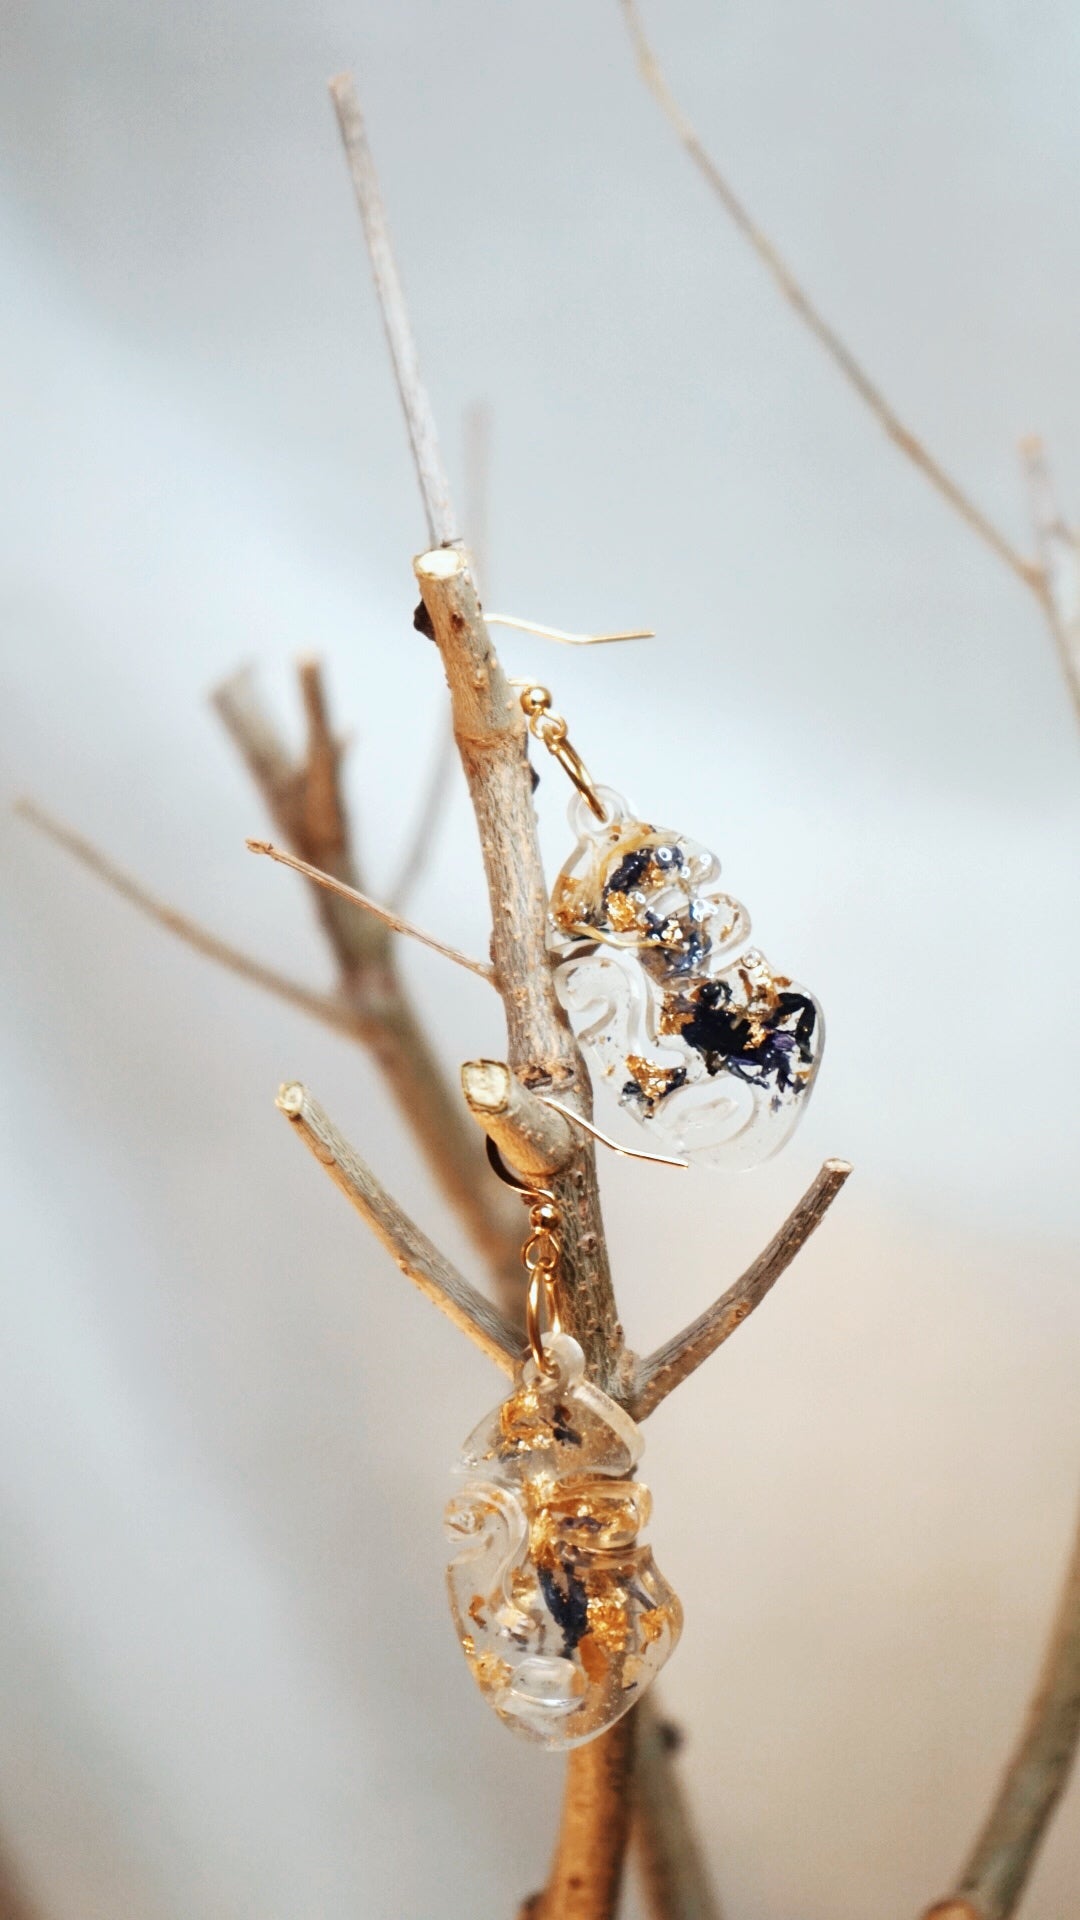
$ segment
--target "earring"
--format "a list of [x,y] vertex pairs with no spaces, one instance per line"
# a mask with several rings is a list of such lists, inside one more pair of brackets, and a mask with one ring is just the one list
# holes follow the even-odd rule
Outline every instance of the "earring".
[[466,1483],[445,1512],[448,1538],[458,1547],[446,1574],[452,1614],[470,1668],[483,1695],[507,1725],[548,1749],[567,1750],[601,1734],[635,1704],[672,1652],[681,1632],[682,1608],[639,1537],[652,1511],[649,1491],[632,1477],[644,1447],[639,1427],[617,1403],[586,1379],[582,1346],[560,1328],[554,1289],[561,1253],[559,1207],[550,1191],[515,1181],[489,1140],[488,1153],[493,1169],[528,1203],[530,1230],[521,1255],[529,1277],[527,1328],[530,1352],[515,1390],[473,1431],[461,1454]]
[[544,687],[516,681],[530,730],[559,762],[577,789],[568,814],[577,844],[555,882],[549,909],[549,950],[559,959],[554,983],[577,1037],[625,1110],[676,1151],[702,1163],[749,1169],[783,1145],[802,1116],[819,1064],[825,1034],[821,1010],[813,995],[773,969],[751,941],[746,907],[719,888],[720,863],[714,853],[679,833],[638,819],[618,792],[593,783]]

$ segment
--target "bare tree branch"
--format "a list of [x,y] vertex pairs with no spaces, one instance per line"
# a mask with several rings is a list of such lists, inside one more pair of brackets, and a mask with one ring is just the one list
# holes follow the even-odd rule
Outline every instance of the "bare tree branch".
[[574,1153],[575,1137],[569,1122],[522,1085],[503,1062],[480,1060],[465,1063],[461,1071],[463,1093],[471,1113],[510,1167],[525,1177],[545,1181],[565,1167]]
[[623,17],[632,41],[641,75],[665,117],[730,218],[769,272],[782,295],[806,325],[841,374],[877,420],[890,439],[977,536],[1041,599],[1042,576],[1038,566],[1022,555],[900,419],[855,356],[809,298],[772,242],[762,232],[730,185],[672,93],[644,32],[635,0],[620,0]]
[[153,921],[220,966],[351,1037],[358,1037],[356,1016],[343,999],[303,987],[222,940],[185,915],[161,901],[81,835],[52,816],[27,797],[15,802],[15,812],[77,858],[88,870]]
[[568,1755],[560,1830],[546,1888],[523,1906],[518,1920],[605,1920],[617,1911],[632,1805],[627,1787],[633,1776],[635,1738],[638,1712],[634,1709],[602,1735],[572,1750]]
[[[584,1111],[589,1098],[587,1074],[556,998],[545,948],[546,899],[522,716],[489,641],[466,560],[444,552],[427,552],[416,564],[417,577],[450,688],[455,734],[476,816],[493,916],[492,956],[506,1014],[509,1064],[525,1085],[548,1085],[569,1093]],[[629,1818],[632,1727],[616,1728],[570,1757],[563,1817],[547,1913],[567,1920],[572,1908],[558,1903],[571,1884],[589,1893],[573,1896],[579,1920],[613,1920]],[[554,1185],[565,1228],[558,1306],[562,1324],[581,1341],[592,1377],[614,1388],[625,1371],[624,1347],[611,1286],[591,1144],[583,1140]],[[415,354],[389,246],[375,172],[350,80],[337,80],[334,95],[372,252],[376,283],[406,410],[432,541],[449,543],[456,533],[436,453],[434,482],[428,444],[435,441],[426,405],[417,424]]]
[[387,227],[385,211],[358,97],[350,74],[337,75],[330,83],[330,91],[363,224],[380,306],[425,507],[429,537],[433,545],[447,544],[458,538],[448,484],[426,390],[423,385],[412,330]]
[[[483,621],[465,555],[442,548],[421,556],[414,566],[450,687],[455,733],[477,821],[493,916],[492,956],[506,1015],[509,1065],[525,1086],[557,1089],[587,1113],[591,1110],[588,1076],[555,994],[546,945],[546,897],[521,709],[509,688]],[[608,1732],[569,1755],[560,1832],[547,1889],[532,1906],[541,1920],[614,1920],[630,1816],[633,1712]],[[625,1386],[628,1363],[611,1280],[591,1142],[576,1141],[572,1160],[551,1180],[564,1228],[557,1292],[560,1323],[581,1342],[590,1376],[617,1396]]]
[[[507,1018],[509,1063],[519,1081],[567,1093],[581,1112],[590,1111],[587,1074],[556,998],[545,948],[546,902],[523,721],[487,636],[467,564],[450,570],[431,552],[417,561],[417,578],[450,686],[454,730],[477,820],[493,917],[493,962]],[[629,1819],[633,1713],[621,1725],[571,1756],[551,1894],[542,1896],[551,1920],[570,1914],[557,1903],[569,1884],[589,1890],[573,1908],[580,1920],[613,1920]],[[432,540],[448,544],[456,532],[437,449],[429,409],[411,397],[420,392],[411,333],[389,244],[378,183],[350,80],[335,81],[334,96],[372,253],[376,284],[402,393]],[[559,1309],[562,1323],[580,1339],[593,1375],[616,1390],[628,1370],[611,1284],[591,1144],[579,1140],[568,1168],[556,1177],[556,1192],[567,1233]]]
[[[492,1181],[462,1106],[447,1078],[397,969],[388,927],[312,882],[311,894],[340,972],[340,994],[353,1016],[352,1034],[369,1050],[445,1196],[456,1209],[472,1239],[495,1273],[504,1311],[521,1318],[524,1292],[520,1262],[520,1213],[509,1195]],[[361,891],[360,875],[339,786],[326,778],[330,758],[336,776],[341,751],[326,721],[326,703],[313,662],[301,666],[302,691],[309,718],[309,737],[304,760],[295,762],[259,702],[250,674],[239,674],[219,689],[213,700],[259,789],[275,824],[301,857]]]
[[1075,709],[1080,717],[1080,542],[1065,521],[1057,502],[1042,442],[1035,434],[1021,442],[1021,456],[1028,480],[1035,537],[1041,565],[1041,590],[1045,610]]
[[649,1920],[721,1920],[721,1910],[710,1883],[697,1835],[671,1758],[679,1743],[678,1731],[660,1717],[652,1694],[637,1709],[638,1726],[635,1777],[635,1818],[633,1832],[639,1877]]
[[1080,1535],[1078,1531],[1039,1677],[1016,1748],[1008,1764],[993,1806],[951,1896],[928,1911],[923,1920],[970,1916],[972,1920],[1007,1920],[1017,1907],[1049,1823],[1070,1776],[1080,1738]]
[[[246,668],[215,689],[211,700],[248,769],[277,827],[294,852],[318,869],[361,891],[362,887],[342,793],[340,775],[344,746],[331,732],[320,664],[308,658],[297,665],[301,697],[308,723],[304,754],[296,760],[284,743],[259,699],[253,674]],[[343,979],[386,965],[391,953],[386,927],[361,915],[312,881],[310,892],[317,917],[332,947]]]
[[[396,881],[389,892],[389,904],[400,912],[427,864],[447,801],[458,756],[448,715],[441,724],[426,788]],[[484,401],[474,401],[466,411],[464,422],[465,533],[479,587],[486,593],[488,585],[488,532],[490,489],[491,410]]]
[[[477,821],[493,916],[492,957],[506,1016],[509,1066],[526,1086],[566,1092],[586,1115],[591,1111],[589,1078],[556,995],[546,943],[547,898],[539,849],[523,713],[506,680],[484,624],[466,557],[459,549],[435,549],[417,559],[414,567],[450,685],[456,737]],[[593,1150],[589,1141],[580,1141],[569,1166],[552,1179],[564,1225],[563,1256],[557,1283],[561,1322],[582,1344],[591,1379],[618,1396],[627,1372],[622,1329],[618,1319],[600,1211]]]
[[6,1844],[0,1851],[0,1920],[46,1920],[37,1898],[32,1899],[29,1890],[15,1866]]
[[400,1208],[302,1084],[282,1086],[275,1103],[408,1278],[504,1372],[513,1375],[523,1359],[520,1331],[463,1277]]
[[248,838],[245,844],[252,853],[263,855],[301,874],[313,882],[375,917],[392,930],[409,937],[491,984],[495,978],[490,963],[475,960],[408,921],[363,893],[339,880],[308,862],[266,840]]
[[846,1161],[827,1160],[801,1200],[770,1243],[737,1281],[695,1321],[639,1363],[629,1409],[641,1421],[727,1339],[765,1297],[821,1221],[853,1169]]

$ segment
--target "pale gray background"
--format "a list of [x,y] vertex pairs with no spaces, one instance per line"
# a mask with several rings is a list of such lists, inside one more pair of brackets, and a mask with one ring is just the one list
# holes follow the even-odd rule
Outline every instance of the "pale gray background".
[[[284,712],[293,655],[317,647],[356,745],[349,778],[375,885],[386,885],[441,721],[437,659],[408,626],[422,522],[324,79],[358,67],[437,415],[459,480],[464,407],[479,396],[494,409],[491,600],[558,625],[655,624],[649,647],[576,657],[516,639],[507,660],[552,679],[590,764],[647,810],[717,846],[768,952],[819,990],[831,1024],[826,1066],[806,1126],[781,1160],[748,1179],[603,1170],[625,1319],[642,1346],[693,1313],[764,1240],[827,1152],[851,1156],[858,1176],[780,1293],[649,1429],[657,1553],[686,1600],[687,1634],[663,1690],[690,1734],[684,1769],[732,1917],[829,1920],[918,1912],[965,1851],[1018,1718],[1066,1551],[1080,1463],[1075,1014],[1076,730],[1035,604],[885,443],[739,245],[640,86],[611,0],[400,0],[395,4],[6,0],[3,38],[4,790],[30,789],[180,904],[292,972],[328,971],[298,884],[242,851],[264,820],[203,696],[239,659],[257,657]],[[560,1770],[512,1741],[477,1700],[443,1612],[440,1513],[455,1447],[499,1389],[495,1376],[399,1279],[272,1110],[278,1080],[302,1075],[417,1215],[467,1260],[366,1060],[154,932],[20,823],[1,829],[7,916],[5,1321],[0,1403],[0,1820],[52,1920],[334,1920],[506,1916],[543,1871]],[[646,15],[672,80],[752,204],[901,408],[1020,543],[1028,538],[1014,442],[1032,426],[1048,433],[1065,495],[1080,507],[1080,387],[1077,376],[1080,19],[1066,0],[718,5],[677,0]],[[482,951],[486,908],[468,813],[459,791],[414,909],[445,936]],[[406,954],[448,1063],[501,1044],[492,997],[427,954]],[[1075,1784],[1027,1901],[1030,1920],[1054,1920],[1075,1902],[1080,1858]],[[548,859],[563,857],[563,792],[556,774],[539,791]]]

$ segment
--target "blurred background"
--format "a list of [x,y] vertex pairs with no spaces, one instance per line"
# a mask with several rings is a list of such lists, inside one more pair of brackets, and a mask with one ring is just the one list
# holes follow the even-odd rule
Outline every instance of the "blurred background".
[[[325,78],[356,68],[431,392],[460,499],[467,408],[490,409],[489,603],[573,629],[653,625],[656,641],[581,655],[507,635],[507,666],[548,680],[590,766],[649,814],[716,847],[766,952],[821,995],[831,1036],[813,1106],[790,1149],[754,1176],[602,1166],[622,1311],[634,1346],[654,1345],[730,1283],[831,1153],[857,1170],[823,1229],[755,1319],[657,1414],[647,1433],[658,1559],[685,1601],[687,1630],[662,1692],[687,1736],[682,1768],[728,1913],[746,1920],[912,1916],[948,1883],[982,1817],[1030,1688],[1073,1528],[1080,1459],[1076,1132],[1076,725],[1037,605],[903,461],[822,358],[720,213],[638,80],[615,0],[398,0],[398,4],[6,0],[2,73],[3,790],[32,793],[176,905],[287,973],[329,985],[330,966],[300,881],[243,850],[269,823],[205,696],[243,660],[295,730],[294,657],[317,650],[352,745],[347,786],[373,892],[391,886],[444,724],[437,655],[410,627],[423,522]],[[273,1110],[278,1081],[302,1077],[416,1218],[473,1274],[478,1268],[363,1054],[169,939],[8,811],[3,815],[5,1232],[0,1410],[0,1836],[40,1920],[371,1920],[508,1914],[544,1874],[561,1768],[509,1739],[474,1691],[445,1612],[441,1512],[458,1444],[500,1392],[499,1377],[401,1279]],[[655,4],[644,15],[669,78],[740,191],[905,417],[1022,548],[1029,542],[1017,437],[1045,432],[1065,499],[1080,511],[1077,186],[1080,17],[1065,2]],[[457,781],[410,910],[447,940],[483,952],[487,903],[469,810]],[[483,986],[412,947],[401,958],[448,1067],[503,1045],[497,1003]],[[1054,1920],[1076,1900],[1080,1782],[1073,1781],[1026,1899],[1029,1920]],[[567,851],[564,783],[545,767],[538,800],[551,872]]]

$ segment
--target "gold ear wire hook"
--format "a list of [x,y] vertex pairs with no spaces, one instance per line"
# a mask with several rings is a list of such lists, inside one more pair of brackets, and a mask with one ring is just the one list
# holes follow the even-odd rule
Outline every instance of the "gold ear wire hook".
[[509,684],[520,690],[520,703],[531,733],[540,740],[562,767],[597,819],[602,822],[610,817],[580,756],[567,738],[567,724],[564,718],[552,711],[552,696],[547,688],[528,679],[511,678]]
[[534,1182],[524,1182],[508,1168],[490,1135],[485,1142],[488,1162],[500,1180],[522,1196],[529,1206],[530,1231],[522,1249],[522,1262],[529,1277],[526,1301],[526,1332],[533,1359],[539,1371],[549,1374],[555,1370],[544,1347],[544,1330],[542,1321],[546,1319],[548,1335],[557,1336],[562,1330],[555,1289],[555,1279],[562,1253],[560,1209],[553,1193]]
[[[526,1332],[533,1359],[539,1370],[548,1374],[554,1370],[544,1345],[543,1319],[549,1335],[558,1335],[562,1330],[554,1282],[562,1255],[561,1212],[554,1193],[548,1188],[522,1178],[510,1170],[491,1136],[486,1136],[485,1149],[489,1164],[499,1179],[523,1198],[529,1207],[530,1231],[522,1249],[522,1261],[529,1278],[526,1300]],[[624,1157],[685,1169],[688,1162],[621,1146],[574,1109],[551,1096],[538,1096],[541,1102],[605,1146]]]
[[648,1153],[622,1144],[605,1134],[583,1115],[553,1097],[539,1095],[540,1102],[549,1107],[618,1155],[658,1165],[687,1170],[689,1165],[687,1160]]
[[519,631],[544,637],[561,644],[575,646],[587,646],[617,643],[655,637],[654,630],[633,630],[594,634],[580,634],[559,630],[545,625],[495,613],[485,613],[484,618],[488,625],[494,624]]

